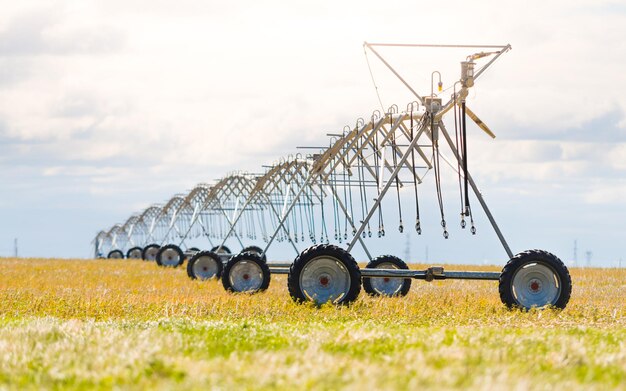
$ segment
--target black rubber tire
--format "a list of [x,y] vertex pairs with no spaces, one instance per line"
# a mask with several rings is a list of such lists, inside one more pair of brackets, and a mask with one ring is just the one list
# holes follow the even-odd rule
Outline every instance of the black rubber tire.
[[[110,251],[107,256],[107,259],[124,259],[124,253],[120,250],[116,249]],[[116,254],[117,256],[117,257],[115,256]]]
[[512,286],[513,280],[518,270],[531,263],[540,263],[550,268],[558,276],[561,286],[561,291],[553,307],[564,309],[570,299],[572,288],[572,281],[568,269],[560,259],[553,254],[542,250],[529,250],[518,254],[509,260],[503,269],[499,281],[499,292],[501,300],[508,308],[514,308],[529,309],[518,302],[513,292]]
[[[143,248],[142,250],[142,248],[137,246],[138,247],[133,247],[129,249],[126,253],[126,258],[129,259],[142,259]],[[132,253],[137,253],[138,251],[138,257],[131,257]]]
[[[303,303],[311,300],[305,295],[300,286],[300,276],[308,262],[320,256],[332,257],[343,264],[348,271],[351,280],[349,289],[345,296],[335,304],[348,304],[357,299],[361,289],[361,274],[357,263],[351,255],[345,250],[335,245],[323,244],[318,244],[308,248],[298,255],[290,267],[288,278],[288,288],[290,295],[295,302]],[[319,305],[325,303],[315,303]]]
[[218,254],[232,254],[231,250],[226,246],[221,246],[221,248],[222,252],[218,252],[218,249],[220,249],[220,246],[216,246],[209,250]]
[[157,249],[157,251],[160,247],[160,245],[153,243],[144,247],[142,251],[142,259],[145,261],[155,261],[152,259],[148,259],[148,251],[152,249]]
[[[383,263],[390,263],[394,265],[399,269],[408,270],[409,268],[407,264],[399,258],[392,255],[383,255],[374,259],[367,264],[365,268],[376,268]],[[371,278],[364,278],[362,279],[364,291],[371,296],[384,296],[388,297],[390,296],[376,290],[371,283]],[[406,296],[410,290],[411,284],[411,278],[405,278],[399,291],[392,295],[391,296],[397,297]]]
[[[266,254],[263,253],[263,249],[257,246],[252,245],[250,246],[244,247],[241,252],[241,253],[248,252],[252,252],[257,254],[260,255],[264,262],[267,262],[267,259]],[[262,257],[261,255],[262,253]]]
[[[188,276],[192,279],[198,279],[193,270],[195,264],[198,259],[204,257],[209,257],[215,260],[217,266],[217,270],[216,274],[214,278],[219,279],[222,274],[224,266],[222,261],[220,257],[216,253],[209,251],[200,251],[190,258],[187,264],[187,272]],[[204,280],[209,280],[207,279],[201,279]]]
[[[225,266],[222,275],[222,283],[225,290],[235,293],[257,293],[266,290],[269,286],[271,276],[270,271],[268,266],[258,254],[251,252],[243,252],[231,257]],[[235,289],[232,284],[230,277],[233,267],[241,261],[249,262],[253,262],[257,264],[261,270],[262,276],[262,281],[258,289],[247,291],[240,291]]]
[[[156,260],[157,265],[164,267],[173,267],[175,268],[183,264],[185,259],[184,254],[181,248],[174,244],[169,244],[160,248],[157,253]],[[170,264],[163,262],[163,254],[169,250],[173,250],[177,253],[178,257],[178,261],[176,263]]]

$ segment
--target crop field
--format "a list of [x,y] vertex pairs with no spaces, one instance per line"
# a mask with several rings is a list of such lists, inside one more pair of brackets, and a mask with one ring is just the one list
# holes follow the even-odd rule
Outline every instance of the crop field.
[[[219,281],[190,281],[184,269],[165,269],[148,262],[117,260],[82,260],[0,259],[0,389],[223,389],[473,389],[624,389],[626,385],[626,270],[614,269],[571,269],[574,287],[570,303],[564,311],[551,310],[509,311],[500,303],[496,282],[456,281],[414,282],[410,294],[403,298],[371,298],[363,292],[352,306],[331,306],[295,305],[288,295],[285,276],[273,276],[269,291],[257,295],[227,294]],[[465,270],[500,270],[496,267],[472,267]]]

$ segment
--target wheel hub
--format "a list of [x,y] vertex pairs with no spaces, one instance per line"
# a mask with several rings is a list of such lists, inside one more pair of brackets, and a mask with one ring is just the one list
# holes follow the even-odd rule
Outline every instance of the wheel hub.
[[193,264],[193,272],[196,277],[203,280],[216,277],[219,270],[218,266],[215,260],[210,257],[206,256],[200,256]]
[[[400,278],[383,277],[381,278],[371,278],[370,281],[371,288],[379,294],[385,296],[393,296],[397,294],[403,288],[404,280]],[[391,262],[382,262],[376,266],[376,268],[385,269],[398,269],[398,266]]]
[[512,280],[512,292],[517,302],[522,306],[526,308],[537,307],[542,307],[553,304],[557,301],[561,291],[561,285],[557,275],[550,266],[539,262],[529,262],[514,273]]
[[350,274],[343,264],[335,258],[330,256],[320,256],[309,261],[303,269],[299,277],[301,287],[303,294],[311,300],[318,303],[335,302],[340,300],[349,292],[350,286]]
[[178,262],[180,258],[178,253],[173,249],[172,248],[168,248],[163,252],[162,257],[163,263],[168,266],[175,266]]
[[236,292],[253,292],[259,289],[263,283],[263,273],[261,267],[252,261],[242,260],[233,265],[231,268],[228,276],[231,287]]
[[532,280],[531,281],[529,287],[532,293],[538,293],[540,292],[542,287],[541,285],[541,281],[536,279]]

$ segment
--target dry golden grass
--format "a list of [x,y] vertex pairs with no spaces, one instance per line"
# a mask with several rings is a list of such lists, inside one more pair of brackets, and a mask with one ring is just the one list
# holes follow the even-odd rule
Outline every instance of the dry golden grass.
[[[544,389],[559,388],[590,389],[623,388],[626,380],[626,316],[623,305],[626,294],[626,270],[609,269],[571,269],[574,287],[570,303],[565,311],[507,311],[500,302],[496,282],[464,281],[413,282],[410,294],[403,298],[373,298],[363,295],[350,307],[295,305],[288,295],[285,276],[273,276],[269,291],[254,295],[228,295],[218,281],[190,281],[184,269],[165,269],[148,262],[116,260],[81,261],[77,260],[0,259],[0,386],[15,388],[172,388],[274,389],[291,388],[318,389],[363,389],[470,388],[474,389],[525,388]],[[500,268],[471,267],[455,269],[495,270]]]

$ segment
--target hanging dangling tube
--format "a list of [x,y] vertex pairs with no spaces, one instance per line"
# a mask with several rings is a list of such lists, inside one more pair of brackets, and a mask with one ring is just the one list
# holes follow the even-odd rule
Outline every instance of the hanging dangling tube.
[[247,214],[245,210],[244,209],[241,213],[241,219],[240,219],[242,226],[243,224],[245,235],[245,237],[249,238],[249,223]]
[[298,209],[300,222],[301,230],[301,240],[303,243],[305,239],[304,236],[304,228],[303,213],[302,211],[303,207],[303,203],[302,205],[303,200],[301,200],[298,205]]
[[[334,232],[334,236],[335,240],[341,242],[341,234],[340,217],[338,211],[337,201],[335,196],[332,197],[333,218]],[[336,172],[334,169],[331,173],[329,187],[331,187],[331,191],[336,194],[335,188],[336,189],[335,185],[337,182],[337,177]],[[335,164],[336,158],[333,158],[332,161],[333,167]]]
[[[344,170],[347,171],[347,176],[348,180],[347,185],[349,195],[350,219],[350,220],[354,222],[353,199],[351,179],[352,175],[352,171],[351,171],[349,166],[347,166],[348,159],[347,158],[349,152],[346,147],[346,151],[345,153],[346,159],[344,163],[345,165]],[[352,233],[353,237],[356,233],[356,227],[353,223]],[[347,223],[346,225],[346,234],[347,232]],[[347,236],[346,239],[347,241]]]
[[[274,231],[278,230],[279,225],[278,223],[279,219],[283,216],[276,216],[275,214],[271,214],[272,230]],[[280,210],[281,207],[282,209],[282,204],[278,198],[278,196],[275,191],[271,193],[270,193],[272,198],[271,202]],[[279,231],[276,237],[276,240],[280,242],[281,241],[284,234],[283,230],[279,230]],[[287,229],[286,222],[285,224],[285,230]]]
[[467,144],[466,123],[466,103],[464,98],[461,103],[462,117],[461,116],[462,124],[463,152],[463,162],[464,184],[465,212],[465,215],[468,216],[470,207],[469,204],[469,193],[468,170]]
[[441,225],[443,229],[443,237],[448,240],[449,234],[446,225],[443,202],[441,186],[441,176],[440,157],[440,153],[438,144],[438,140],[435,133],[434,128],[435,124],[433,115],[429,112],[430,120],[431,130],[433,137],[433,164],[435,180],[437,196],[440,210],[441,220]]
[[326,231],[325,217],[324,208],[324,195],[323,190],[321,182],[319,186],[320,190],[320,200],[321,220],[321,225],[322,223],[321,230],[320,243],[324,244],[324,234]]
[[[347,168],[345,165],[345,160],[342,164],[344,165],[343,170],[343,202],[345,206],[349,205],[348,194],[347,195],[348,190],[347,173]],[[345,213],[344,224],[344,240],[348,240],[348,220],[349,216],[348,213]],[[345,157],[345,152],[344,154]],[[345,147],[344,150],[345,151]]]
[[[359,161],[363,158],[359,156],[357,160],[358,183],[359,189],[360,200],[361,210],[361,221],[365,221],[366,211],[368,210],[367,201],[367,190],[365,186],[364,177],[365,179],[364,170],[364,164]],[[370,237],[372,236],[370,226],[369,219],[367,225],[367,235],[364,229],[363,232],[363,238]],[[360,139],[356,142],[357,151],[364,147],[362,140],[360,145],[359,143]]]
[[[298,203],[298,207],[300,215],[300,229],[301,241],[304,242],[304,219],[302,216],[302,209],[305,204],[303,203],[307,200],[304,196],[300,196],[300,200]],[[296,173],[302,175],[301,171],[302,165],[301,165],[297,163],[302,162],[302,154],[300,153],[296,153]],[[302,188],[302,184],[301,187],[299,188]]]
[[247,235],[248,238],[251,239],[253,238],[253,222],[251,219],[251,211],[249,210],[245,210],[246,231]]
[[[379,152],[381,147],[378,142],[378,135],[379,131],[375,130],[376,126],[376,120],[380,118],[380,113],[377,109],[372,115],[371,119],[372,125],[372,131],[375,131],[374,136],[374,141],[372,145],[373,149],[374,156],[375,174],[375,179],[377,191],[377,199],[381,198],[380,197],[380,178],[382,174],[381,172],[382,170],[380,166],[379,159]],[[378,210],[378,237],[381,238],[384,234],[384,225],[381,205],[380,201],[377,208]]]
[[[342,176],[343,198],[343,203],[346,208],[349,206],[348,194],[348,187],[347,174],[348,168],[345,159],[347,152],[346,145],[344,141],[342,148],[342,162]],[[343,239],[346,240],[348,239],[348,220],[349,216],[346,210],[344,214],[344,230]],[[346,129],[350,132],[349,126],[345,126],[342,133],[342,141],[344,140],[347,134]]]
[[305,210],[310,222],[309,237],[312,243],[316,245],[316,234],[315,217],[314,219],[315,211],[315,205],[314,198],[315,194],[312,187],[312,184],[308,184],[306,190],[305,190],[309,195],[308,199],[310,200],[310,204],[308,206]]
[[[397,196],[398,209],[399,217],[399,226],[398,228],[400,233],[403,233],[404,228],[402,216],[402,211],[400,195],[399,176],[399,172],[395,179],[396,190]],[[391,143],[393,163],[393,168],[395,172],[398,165],[397,160],[395,136],[395,131],[394,129],[391,135]],[[390,124],[393,129],[393,114],[392,110],[395,105],[390,108],[389,116],[390,114]],[[397,111],[397,105],[396,107],[396,113]]]
[[463,230],[466,226],[464,205],[465,203],[463,190],[462,165],[463,156],[462,152],[463,146],[462,148],[463,143],[462,136],[463,135],[459,136],[459,121],[458,119],[461,115],[459,106],[457,102],[456,88],[456,84],[455,82],[453,95],[454,97],[454,102],[453,111],[454,115],[455,135],[455,147],[457,150],[458,157],[457,162],[457,167],[458,181],[460,201],[460,212],[461,220],[460,225]]
[[260,227],[262,240],[266,243],[269,241],[267,230],[267,225],[265,219],[265,214],[263,210],[259,208],[259,225]]
[[[296,211],[294,208],[293,213],[291,213],[293,222],[293,239],[296,244],[298,241],[298,228],[297,209]],[[293,200],[295,201],[297,207],[298,202],[297,200]]]
[[476,234],[476,230],[471,210],[469,198],[469,179],[468,168],[467,145],[466,122],[466,103],[464,98],[461,103],[462,111],[462,121],[463,143],[463,161],[464,165],[463,169],[464,173],[465,209],[465,215],[470,217],[471,228],[471,232],[474,236]]
[[[421,228],[418,193],[418,184],[417,175],[415,171],[415,148],[411,148],[411,158],[412,170],[414,186],[414,193],[416,208],[416,219],[415,228],[418,235],[421,235]],[[410,136],[411,138],[410,142],[412,142],[414,137],[414,129],[413,114],[414,106],[419,104],[416,102],[412,102],[408,105],[407,109],[410,113]]]

